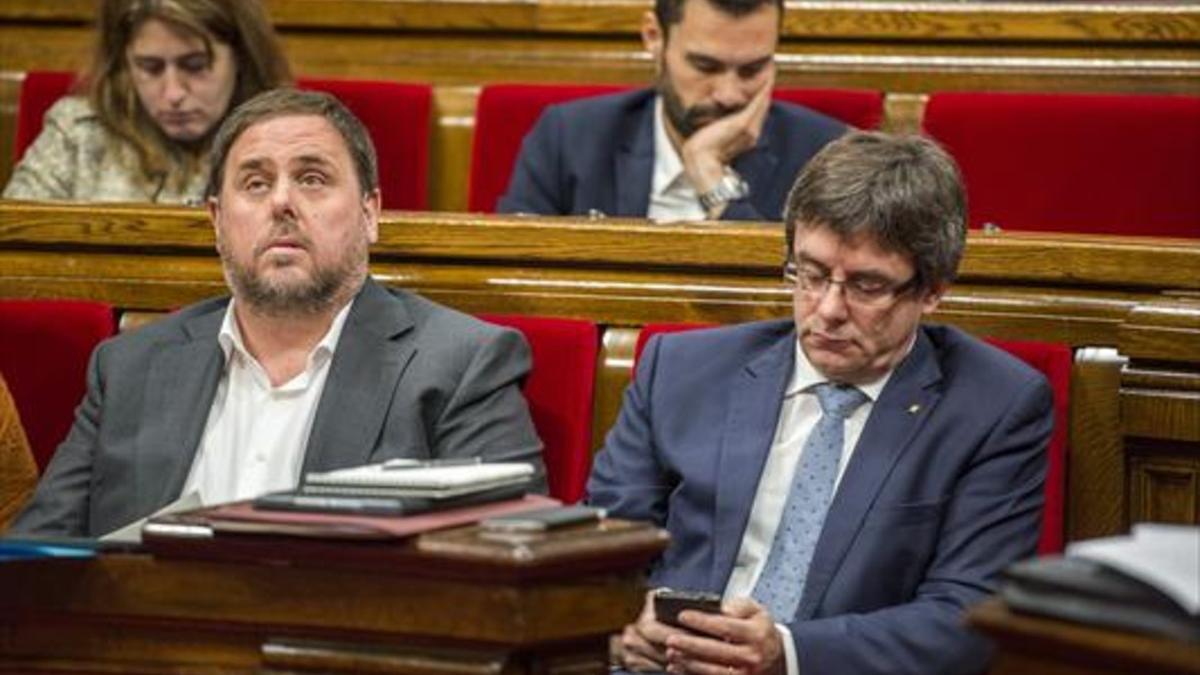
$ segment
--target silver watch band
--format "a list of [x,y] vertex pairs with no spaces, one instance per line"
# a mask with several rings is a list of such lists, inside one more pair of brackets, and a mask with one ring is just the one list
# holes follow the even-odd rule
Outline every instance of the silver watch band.
[[699,195],[700,204],[707,211],[712,211],[732,201],[743,199],[749,195],[749,187],[739,174],[731,168],[726,167],[721,178],[713,188]]

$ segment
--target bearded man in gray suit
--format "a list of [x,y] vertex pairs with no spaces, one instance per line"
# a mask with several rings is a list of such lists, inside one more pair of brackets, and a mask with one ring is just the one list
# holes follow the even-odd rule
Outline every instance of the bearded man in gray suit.
[[257,96],[229,116],[217,133],[206,198],[231,297],[200,302],[146,328],[102,343],[92,355],[87,392],[68,438],[57,450],[31,502],[12,527],[11,533],[99,536],[148,515],[185,494],[195,493],[207,505],[295,487],[303,474],[401,457],[421,459],[478,456],[490,461],[532,462],[544,484],[539,442],[519,387],[531,366],[529,351],[520,334],[484,323],[404,291],[384,289],[368,278],[368,246],[377,240],[380,203],[375,152],[366,129],[339,101],[322,93],[277,90]]

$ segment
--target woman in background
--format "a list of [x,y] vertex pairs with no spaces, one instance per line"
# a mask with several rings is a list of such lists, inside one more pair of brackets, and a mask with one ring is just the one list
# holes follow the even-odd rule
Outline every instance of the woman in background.
[[77,89],[81,95],[63,97],[48,110],[42,131],[16,167],[3,195],[9,199],[199,203],[204,189],[210,139],[228,111],[261,91],[291,83],[290,69],[260,0],[99,0],[94,60]]
[[0,533],[4,532],[12,520],[32,494],[38,479],[37,471],[32,454],[20,422],[16,407],[2,375],[0,375]]

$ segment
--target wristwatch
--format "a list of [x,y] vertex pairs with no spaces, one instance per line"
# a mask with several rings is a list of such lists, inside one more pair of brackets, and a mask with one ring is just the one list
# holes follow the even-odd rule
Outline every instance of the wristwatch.
[[750,192],[749,186],[739,174],[730,167],[725,167],[721,178],[713,188],[699,195],[700,204],[706,211],[710,213],[724,206],[729,202],[746,198]]

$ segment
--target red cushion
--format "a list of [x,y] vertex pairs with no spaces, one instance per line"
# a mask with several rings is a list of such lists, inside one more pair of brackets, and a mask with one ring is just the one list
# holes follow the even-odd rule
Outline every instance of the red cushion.
[[[494,212],[499,198],[507,188],[525,135],[531,130],[544,108],[550,105],[575,99],[627,90],[628,86],[606,85],[499,84],[486,86],[482,89],[476,106],[475,131],[471,162],[468,210],[475,212]],[[879,92],[851,90],[777,89],[773,94],[775,99],[807,106],[861,128],[875,128],[882,117],[883,94]]]
[[73,422],[75,409],[85,395],[87,361],[96,344],[115,333],[112,307],[96,302],[61,300],[0,300],[0,371],[9,385],[40,471],[45,467],[60,442],[64,440]]
[[773,93],[773,99],[807,107],[861,129],[877,129],[883,117],[884,92],[872,90],[831,89],[777,88]]
[[[1038,554],[1061,553],[1064,543],[1065,473],[1068,454],[1069,396],[1072,353],[1069,347],[1059,344],[1024,341],[1003,341],[988,338],[988,342],[1020,359],[1044,374],[1052,387],[1054,411],[1054,428],[1048,448],[1048,461],[1041,529],[1038,547]],[[649,338],[658,333],[682,331],[708,327],[707,325],[676,323],[646,324],[639,334],[635,350],[635,364]]]
[[637,362],[650,338],[659,333],[672,333],[714,327],[716,324],[702,324],[678,322],[665,322],[645,324],[639,332],[635,347],[634,362],[633,368],[635,373]]
[[523,139],[532,128],[545,107],[570,100],[625,90],[630,87],[613,85],[547,85],[497,84],[483,87],[477,100],[468,193],[468,211],[494,213],[499,199],[508,186]]
[[582,498],[591,463],[593,391],[599,345],[597,325],[589,321],[509,315],[481,315],[480,319],[521,330],[531,347],[533,366],[524,388],[534,424],[544,445],[543,455],[547,470],[550,495],[567,503],[573,503]]
[[924,128],[953,154],[962,168],[968,192],[971,226],[993,223],[1003,229],[1191,237],[1200,237],[1200,116],[1200,97],[975,93],[938,93],[931,95],[924,116]]
[[1062,552],[1064,546],[1065,474],[1068,450],[1070,383],[1073,357],[1071,349],[1067,345],[1051,343],[1000,340],[988,338],[988,342],[1022,360],[1045,375],[1052,387],[1054,411],[1054,427],[1048,448],[1048,458],[1041,532],[1037,552],[1042,555]]
[[20,89],[17,114],[16,133],[13,149],[13,161],[19,161],[23,155],[25,150],[37,137],[41,131],[45,114],[54,103],[69,92],[75,80],[74,73],[62,71],[29,71],[25,76]]
[[300,88],[327,92],[335,96],[353,112],[370,132],[378,156],[379,176],[383,207],[387,209],[424,210],[428,204],[428,163],[432,92],[431,85],[361,80],[334,80],[302,77],[296,83]]

